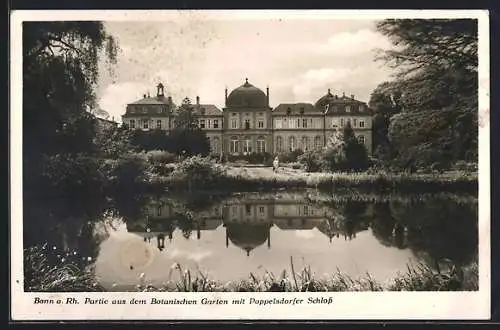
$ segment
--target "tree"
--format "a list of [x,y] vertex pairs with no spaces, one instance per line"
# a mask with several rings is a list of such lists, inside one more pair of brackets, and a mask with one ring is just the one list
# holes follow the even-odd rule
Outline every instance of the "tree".
[[133,131],[131,138],[133,145],[140,150],[144,150],[148,151],[153,150],[169,150],[169,151],[173,148],[172,143],[170,138],[164,130],[158,129],[152,129],[154,130],[147,131],[137,130]]
[[[110,68],[116,62],[117,46],[113,37],[107,34],[102,23],[98,22],[28,22],[23,24],[23,142],[25,160],[38,159],[44,154],[52,154],[70,150],[71,146],[65,136],[76,129],[72,128],[77,124],[79,132],[76,141],[82,139],[90,140],[94,133],[91,127],[92,118],[87,115],[87,110],[95,107],[95,86],[98,76],[98,64],[101,54],[105,55]],[[83,126],[87,126],[88,130],[83,130]],[[87,124],[81,122],[86,120]]]
[[387,36],[397,48],[382,52],[378,59],[384,60],[389,67],[396,69],[395,80],[390,83],[401,91],[401,115],[391,117],[388,133],[389,140],[396,148],[406,166],[420,165],[424,166],[433,162],[450,163],[457,160],[476,160],[477,154],[477,21],[465,19],[413,20],[391,20],[383,21],[377,24],[378,31]]
[[366,148],[363,143],[358,140],[349,122],[348,122],[343,131],[343,151],[345,155],[345,160],[344,169],[348,171],[357,171],[355,172],[366,170],[368,167],[368,154]]
[[208,155],[210,151],[210,144],[206,133],[198,127],[196,116],[193,105],[191,103],[190,99],[186,97],[183,101],[181,106],[179,107],[174,129],[170,132],[170,142],[172,147],[172,151],[180,155],[184,155],[188,156],[200,154],[201,155]]
[[387,161],[391,159],[391,147],[388,135],[388,130],[391,117],[400,112],[401,110],[401,94],[397,87],[389,82],[385,82],[378,85],[376,89],[372,92],[369,103],[370,108],[374,110],[372,127],[373,137],[373,141],[374,155],[383,161]]
[[323,169],[329,171],[333,171],[337,170],[344,171],[362,171],[368,169],[368,154],[365,146],[357,138],[349,122],[348,121],[347,125],[332,138],[325,149],[324,154]]

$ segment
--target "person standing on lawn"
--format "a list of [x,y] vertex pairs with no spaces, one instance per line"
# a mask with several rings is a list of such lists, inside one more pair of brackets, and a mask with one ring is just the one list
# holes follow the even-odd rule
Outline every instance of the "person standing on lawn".
[[277,172],[277,171],[279,167],[279,160],[278,156],[276,156],[273,162],[273,172]]

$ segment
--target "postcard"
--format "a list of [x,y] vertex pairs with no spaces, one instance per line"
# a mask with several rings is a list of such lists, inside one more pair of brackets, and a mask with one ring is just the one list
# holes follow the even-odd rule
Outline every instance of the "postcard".
[[11,13],[11,74],[10,141],[11,177],[10,261],[11,317],[13,321],[130,320],[481,320],[490,318],[489,14],[480,10],[257,10],[73,11],[69,10],[21,11]]

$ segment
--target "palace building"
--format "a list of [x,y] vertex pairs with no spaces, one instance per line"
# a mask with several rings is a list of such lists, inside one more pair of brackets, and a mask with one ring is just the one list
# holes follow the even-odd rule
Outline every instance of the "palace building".
[[[225,106],[221,109],[212,104],[201,104],[198,96],[192,106],[198,122],[198,126],[206,132],[209,139],[212,154],[221,154],[241,155],[264,152],[276,154],[299,149],[303,151],[322,148],[341,130],[349,122],[356,136],[366,147],[369,153],[372,154],[372,112],[366,103],[355,99],[354,95],[338,95],[331,93],[330,89],[314,103],[282,103],[274,108],[269,105],[269,86],[265,92],[249,83],[247,78],[244,84],[231,91],[225,90]],[[151,130],[158,129],[169,131],[174,127],[178,108],[169,96],[165,96],[163,83],[158,83],[156,96],[143,95],[143,98],[127,105],[126,111],[121,120],[131,129]]]

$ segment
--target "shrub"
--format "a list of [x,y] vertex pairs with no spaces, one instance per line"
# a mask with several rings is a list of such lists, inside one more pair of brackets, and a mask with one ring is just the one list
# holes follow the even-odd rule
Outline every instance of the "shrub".
[[127,155],[109,164],[107,169],[113,185],[117,190],[117,191],[124,192],[134,193],[138,187],[148,181],[148,176],[151,172],[151,169],[147,162],[145,154],[141,153],[136,153]]
[[91,193],[95,194],[104,190],[108,180],[102,167],[102,162],[96,158],[86,156],[82,154],[58,154],[51,156],[46,156],[39,165],[40,175],[37,181],[40,191],[46,192],[49,189],[63,195],[68,194]]
[[323,156],[322,151],[318,150],[311,150],[304,153],[298,157],[298,162],[303,165],[305,170],[308,172],[317,172],[321,171],[323,163]]
[[178,156],[176,154],[161,150],[151,150],[153,151],[148,151],[145,155],[149,163],[174,163],[178,160]]
[[271,154],[267,153],[268,152],[262,153],[258,153],[254,152],[246,155],[227,155],[227,160],[231,162],[235,162],[240,161],[246,162],[249,164],[271,164],[273,159]]
[[222,167],[211,161],[209,157],[193,156],[182,161],[173,171],[170,176],[172,181],[178,183],[187,183],[190,187],[193,185],[210,185],[219,182],[224,175],[224,171]]
[[280,162],[285,163],[290,163],[295,162],[297,161],[299,156],[303,154],[303,151],[299,149],[297,149],[292,151],[286,152],[279,154],[279,158]]

